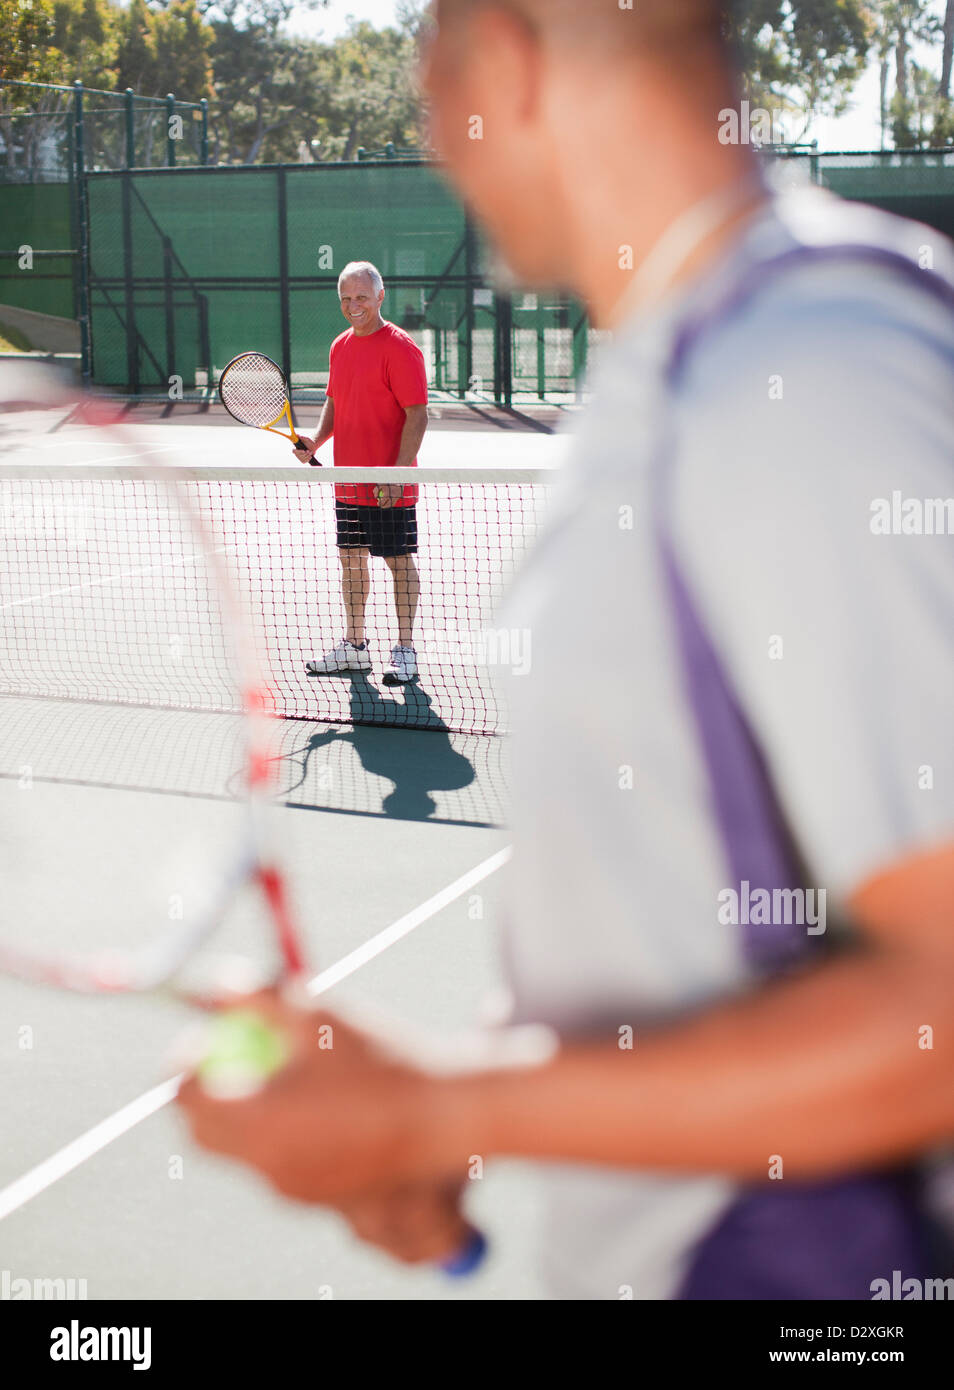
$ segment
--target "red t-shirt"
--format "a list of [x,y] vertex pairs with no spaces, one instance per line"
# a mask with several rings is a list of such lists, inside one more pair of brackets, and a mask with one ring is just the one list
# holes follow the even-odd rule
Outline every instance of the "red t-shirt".
[[[371,335],[359,337],[349,328],[333,342],[330,352],[330,372],[327,394],[334,402],[334,466],[361,468],[392,468],[397,460],[407,407],[427,404],[428,395],[424,357],[410,335],[386,320],[381,328]],[[364,506],[378,506],[371,485],[337,485],[336,500]],[[410,506],[417,500],[417,487],[407,487],[397,506]]]

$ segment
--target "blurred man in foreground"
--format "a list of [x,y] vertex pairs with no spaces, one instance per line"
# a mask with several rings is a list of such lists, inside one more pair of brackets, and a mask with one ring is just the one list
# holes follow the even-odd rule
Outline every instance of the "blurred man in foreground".
[[516,1021],[549,1024],[560,1044],[548,1060],[439,1078],[340,1023],[333,1053],[314,1047],[315,1019],[266,1004],[301,1040],[296,1064],[257,1099],[234,1106],[211,1103],[189,1082],[182,1097],[199,1141],[257,1165],[283,1192],[343,1210],[360,1234],[407,1260],[440,1259],[461,1237],[457,1190],[470,1155],[538,1158],[551,1198],[543,1266],[551,1294],[574,1298],[806,1298],[871,1298],[896,1269],[917,1280],[949,1274],[913,1163],[954,1132],[954,752],[949,727],[954,678],[954,576],[949,537],[913,524],[950,492],[954,434],[954,261],[940,235],[810,191],[771,197],[749,144],[719,139],[739,101],[716,5],[705,0],[645,0],[631,10],[570,0],[441,0],[426,76],[438,141],[456,183],[520,283],[572,289],[616,339],[600,366],[548,533],[511,595],[504,623],[533,630],[534,669],[513,691],[514,813],[505,947]]

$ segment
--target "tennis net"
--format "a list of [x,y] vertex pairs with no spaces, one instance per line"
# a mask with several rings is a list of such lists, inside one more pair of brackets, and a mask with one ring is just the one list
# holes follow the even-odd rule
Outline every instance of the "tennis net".
[[[387,470],[391,507],[364,507],[382,481],[382,470],[215,467],[166,469],[187,490],[237,580],[259,638],[263,677],[271,709],[279,717],[323,722],[390,725],[474,734],[505,733],[506,717],[496,678],[505,670],[523,675],[533,661],[530,633],[497,628],[494,615],[510,578],[539,531],[553,474],[545,470]],[[15,463],[0,467],[0,694],[227,713],[235,708],[225,638],[202,599],[202,585],[191,569],[193,548],[169,528],[158,485],[140,466]],[[414,504],[420,596],[415,606],[413,572],[406,557],[371,556],[367,563],[366,650],[371,669],[339,671],[309,676],[305,664],[335,652],[352,621],[360,614],[364,567],[351,549],[345,577],[337,543],[403,551],[415,541],[407,502]],[[413,616],[411,637],[417,669],[407,681],[388,683],[387,670]],[[177,632],[148,620],[152,602],[158,612],[175,611]],[[131,527],[138,541],[135,557],[124,554],[121,539]],[[172,585],[175,604],[156,601]]]

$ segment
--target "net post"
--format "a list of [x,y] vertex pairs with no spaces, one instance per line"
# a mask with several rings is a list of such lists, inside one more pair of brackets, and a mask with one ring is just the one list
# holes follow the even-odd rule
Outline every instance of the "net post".
[[176,167],[176,156],[175,141],[172,135],[172,124],[175,114],[175,95],[169,92],[166,97],[167,137],[166,141],[167,151],[167,167]]
[[280,165],[277,172],[278,218],[279,296],[281,322],[281,342],[282,368],[290,389],[292,376],[289,289],[287,206],[287,182],[285,165]]
[[81,373],[84,386],[88,386],[92,373],[90,318],[89,267],[89,225],[85,161],[85,127],[82,81],[76,80],[73,85],[73,112],[74,150],[73,173],[76,191],[76,210],[78,241],[78,313],[81,341]]
[[125,104],[125,166],[127,170],[135,167],[135,110],[134,105],[135,97],[132,87],[127,87],[124,94]]

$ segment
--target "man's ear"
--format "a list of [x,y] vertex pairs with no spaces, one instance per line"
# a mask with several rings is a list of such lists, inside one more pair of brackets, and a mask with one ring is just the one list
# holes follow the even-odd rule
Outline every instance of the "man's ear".
[[540,39],[527,20],[507,9],[495,7],[491,4],[477,12],[471,20],[473,49],[476,54],[482,55],[492,73],[493,88],[499,99],[509,105],[512,118],[520,120],[537,115],[540,100],[542,49]]

